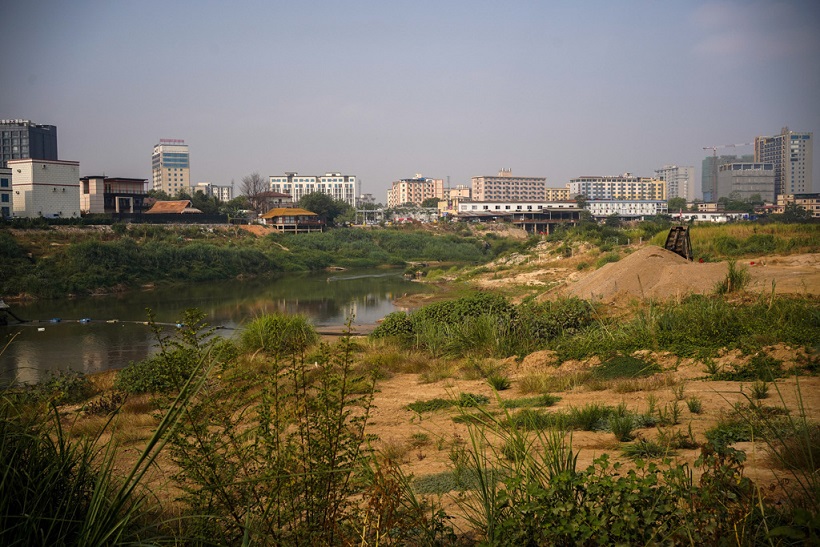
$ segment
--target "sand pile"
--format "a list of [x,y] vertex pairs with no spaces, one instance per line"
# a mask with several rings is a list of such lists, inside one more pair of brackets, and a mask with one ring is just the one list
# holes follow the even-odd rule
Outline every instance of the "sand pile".
[[726,263],[704,263],[690,262],[676,254],[659,247],[649,246],[641,249],[616,262],[608,264],[559,290],[562,294],[593,300],[609,302],[623,298],[650,298],[660,300],[680,297],[693,293],[707,293],[712,291],[717,283],[725,278],[727,270]]

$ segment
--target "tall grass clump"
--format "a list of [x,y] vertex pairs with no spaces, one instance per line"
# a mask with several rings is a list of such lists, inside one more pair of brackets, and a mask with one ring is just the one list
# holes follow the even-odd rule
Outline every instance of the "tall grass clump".
[[747,267],[738,267],[736,261],[732,260],[727,262],[728,268],[726,276],[721,282],[717,283],[714,290],[716,294],[722,295],[728,293],[737,292],[743,289],[750,282],[750,274]]
[[282,356],[301,352],[318,342],[319,337],[315,329],[305,316],[280,314],[277,313],[261,316],[254,319],[243,327],[240,337],[240,346],[243,351],[254,354],[261,352],[269,356]]
[[[360,377],[353,367],[351,339],[347,336],[335,348],[325,345],[307,363],[303,353],[294,353],[282,359],[272,358],[263,369],[251,369],[239,364],[222,367],[219,380],[211,383],[189,407],[183,424],[172,440],[172,456],[180,469],[177,478],[187,508],[186,531],[194,537],[207,538],[220,544],[256,543],[271,544],[317,543],[326,545],[350,543],[356,535],[354,523],[358,515],[353,498],[362,486],[356,480],[365,467],[367,451],[365,431],[372,399],[374,382],[372,377]],[[364,384],[370,387],[352,392],[348,386]]]

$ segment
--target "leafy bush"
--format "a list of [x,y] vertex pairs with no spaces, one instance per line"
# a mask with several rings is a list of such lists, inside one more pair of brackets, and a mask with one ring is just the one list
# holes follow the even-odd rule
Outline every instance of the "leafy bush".
[[220,353],[220,357],[230,360],[229,344],[221,343],[221,339],[213,336],[214,329],[209,327],[203,320],[205,315],[197,310],[186,310],[180,326],[174,335],[165,335],[162,331],[162,327],[156,324],[153,313],[149,311],[149,323],[160,346],[159,353],[142,361],[131,364],[118,372],[115,382],[115,389],[131,394],[140,393],[167,393],[179,391],[193,374],[198,371],[209,352]]
[[517,320],[523,337],[540,342],[545,342],[560,336],[572,335],[584,327],[591,324],[593,320],[593,309],[589,303],[580,299],[572,297],[539,304],[533,303],[522,304],[518,309],[518,315]]
[[52,401],[55,405],[68,404],[73,404],[85,401],[94,394],[94,387],[85,375],[71,370],[63,372],[59,372],[50,376],[48,380],[37,385],[34,389],[40,398]]
[[380,324],[374,329],[370,336],[375,339],[391,337],[395,337],[406,340],[410,339],[413,334],[413,324],[407,313],[400,311],[390,313],[384,317]]

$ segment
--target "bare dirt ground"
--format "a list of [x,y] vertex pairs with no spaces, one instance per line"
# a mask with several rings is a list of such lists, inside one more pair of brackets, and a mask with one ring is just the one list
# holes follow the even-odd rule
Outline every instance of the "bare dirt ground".
[[[461,393],[484,394],[492,400],[486,410],[499,415],[503,412],[496,397],[504,400],[533,395],[522,390],[522,379],[533,373],[556,376],[568,376],[598,364],[597,357],[584,362],[558,363],[550,351],[530,354],[520,362],[513,358],[492,362],[511,379],[511,388],[495,394],[485,379],[466,379],[455,364],[447,378],[428,383],[418,374],[396,374],[379,381],[368,431],[378,437],[374,447],[400,462],[404,471],[418,479],[452,470],[452,451],[469,443],[468,426],[452,421],[460,412],[452,408],[419,414],[406,408],[410,403],[438,398],[455,398]],[[591,249],[576,249],[570,258],[559,257],[548,245],[541,245],[534,255],[508,258],[490,266],[475,284],[480,287],[499,289],[520,286],[538,290],[545,299],[567,294],[609,302],[647,298],[676,298],[689,293],[710,293],[726,273],[726,263],[692,264],[658,247],[635,247],[625,258],[597,269],[578,270],[577,264],[593,260],[597,253]],[[749,404],[750,383],[708,380],[705,363],[666,354],[641,353],[640,358],[656,362],[664,371],[644,380],[640,390],[628,392],[616,382],[594,388],[583,383],[553,394],[561,398],[550,411],[596,403],[614,406],[623,403],[630,412],[645,413],[653,397],[658,409],[677,403],[680,411],[679,423],[666,431],[692,435],[697,443],[705,442],[705,432],[730,413],[735,403]],[[820,295],[820,262],[817,253],[746,260],[742,262],[752,276],[748,291],[769,293],[773,288],[779,294]],[[785,408],[795,417],[802,412],[814,423],[820,422],[820,377],[813,375],[779,379],[769,387],[769,397],[761,401],[762,405]],[[603,453],[630,466],[612,432],[573,432],[572,445],[579,453],[578,466],[584,469]],[[746,452],[745,474],[765,489],[778,483],[776,477],[785,474],[774,466],[765,442],[743,442],[734,446]],[[766,353],[783,362],[784,368],[799,367],[819,357],[802,349],[781,345],[767,348]],[[457,491],[441,496],[442,508],[455,517],[454,524],[463,530],[467,529],[456,503]],[[674,462],[685,462],[692,466],[700,453],[698,448],[677,450],[670,455]],[[163,458],[154,481],[173,491],[167,480],[171,473],[167,458]],[[714,360],[721,368],[750,358],[732,351]],[[433,295],[417,295],[403,304],[413,308],[440,297]],[[690,413],[685,401],[694,396],[702,402],[702,413]],[[639,437],[654,441],[661,431],[649,428],[636,430]],[[777,488],[767,494],[775,499],[783,495]],[[325,340],[332,340],[340,333],[326,332]]]
[[[450,455],[453,448],[469,441],[467,426],[452,421],[459,411],[450,409],[418,414],[406,408],[409,403],[437,398],[452,398],[463,392],[487,395],[492,401],[488,408],[490,412],[503,412],[496,398],[511,399],[533,395],[522,393],[517,384],[523,375],[534,369],[558,375],[567,373],[569,369],[587,368],[592,363],[566,363],[559,368],[548,359],[538,362],[538,358],[518,364],[508,361],[507,370],[512,380],[512,388],[495,394],[485,380],[468,380],[452,378],[432,383],[422,383],[417,374],[401,374],[380,382],[369,431],[378,435],[381,447],[393,454],[401,453],[404,471],[420,478],[452,469]],[[703,411],[699,414],[690,413],[684,401],[677,401],[681,411],[680,423],[668,430],[688,435],[690,426],[696,442],[705,442],[704,433],[730,412],[735,403],[748,404],[749,383],[707,380],[703,364],[662,355],[653,357],[666,368],[664,372],[645,381],[647,390],[619,394],[616,387],[594,391],[582,386],[556,393],[561,399],[550,411],[596,403],[615,406],[623,402],[629,410],[639,414],[647,411],[650,396],[655,398],[659,408],[672,404],[677,400],[673,388],[683,387],[685,399],[695,396],[702,401]],[[573,432],[572,444],[580,453],[578,461],[580,468],[585,468],[597,457],[605,452],[618,461],[629,462],[620,452],[619,444],[611,432],[584,432]],[[762,442],[735,445],[747,453],[745,474],[763,486],[775,483],[775,477],[766,444]],[[770,397],[762,402],[766,405],[786,408],[798,413],[797,379],[780,379],[770,389]],[[812,421],[820,419],[820,378],[814,376],[799,378],[803,409]],[[783,347],[772,348],[773,353],[786,360],[786,367],[800,359],[802,352]],[[674,451],[673,461],[692,464],[700,453],[698,448]],[[655,439],[659,432],[654,429],[636,430],[640,438]],[[721,360],[726,363],[743,358],[732,353]]]
[[[657,246],[633,246],[626,257],[597,269],[578,271],[577,264],[593,260],[598,252],[590,248],[575,249],[572,258],[559,257],[548,244],[541,244],[531,256],[511,256],[490,265],[474,282],[480,288],[502,290],[517,287],[540,292],[539,300],[569,295],[612,303],[648,299],[660,300],[677,299],[692,293],[709,294],[726,277],[727,263],[693,263]],[[502,412],[487,381],[452,378],[424,384],[418,375],[404,374],[380,382],[370,430],[380,437],[383,449],[403,454],[403,469],[419,478],[451,469],[450,455],[453,447],[469,441],[467,426],[452,421],[457,411],[447,410],[418,414],[406,409],[409,403],[441,397],[452,398],[463,392],[482,394],[491,398],[490,412]],[[615,406],[623,402],[629,410],[640,414],[646,410],[652,397],[660,409],[677,401],[673,389],[683,389],[685,399],[677,402],[681,410],[680,423],[669,430],[693,435],[696,442],[704,443],[704,433],[729,414],[736,403],[749,404],[750,383],[708,380],[705,364],[669,355],[643,355],[658,363],[665,371],[645,381],[645,389],[622,394],[616,385],[596,392],[582,386],[554,394],[562,398],[550,411],[599,403]],[[741,260],[737,266],[749,270],[748,293],[820,295],[820,254],[783,255]],[[794,416],[803,411],[812,423],[820,420],[820,377],[805,376],[798,378],[777,379],[763,405],[787,408]],[[531,372],[560,375],[590,368],[597,361],[557,363],[549,352],[538,352],[518,363],[513,359],[502,362],[512,381],[512,388],[498,394],[503,399],[528,396],[520,391],[519,380]],[[580,450],[579,465],[585,467],[603,453],[627,463],[612,432],[574,432],[572,439],[574,449]],[[763,487],[775,485],[777,472],[765,442],[736,443],[735,447],[746,452],[745,474]],[[779,346],[766,349],[767,354],[783,361],[786,368],[817,359],[817,355],[806,355],[802,349]],[[693,464],[701,452],[697,449],[675,450],[672,461]],[[717,360],[718,367],[741,362],[749,358],[732,351]],[[693,415],[684,401],[695,396],[702,402],[703,412]],[[656,439],[659,430],[647,429],[637,431],[641,438]],[[446,509],[454,504],[452,495],[442,499]]]

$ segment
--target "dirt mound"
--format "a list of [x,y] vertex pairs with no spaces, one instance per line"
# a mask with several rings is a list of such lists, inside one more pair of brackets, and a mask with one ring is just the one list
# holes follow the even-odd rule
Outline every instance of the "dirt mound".
[[704,263],[690,262],[676,254],[659,247],[649,246],[641,249],[616,262],[608,264],[560,290],[563,294],[588,299],[609,302],[622,298],[650,298],[662,300],[684,296],[691,293],[704,293],[712,291],[717,283],[725,277],[727,270],[727,263]]

